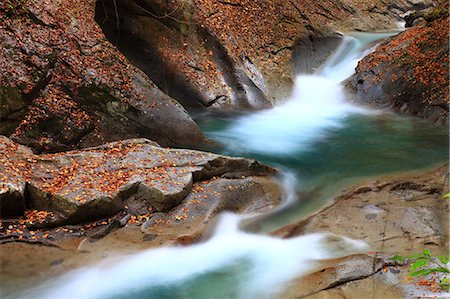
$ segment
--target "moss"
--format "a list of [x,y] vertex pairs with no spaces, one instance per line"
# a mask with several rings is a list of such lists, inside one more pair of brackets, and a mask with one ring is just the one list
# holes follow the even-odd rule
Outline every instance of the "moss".
[[120,101],[116,97],[112,96],[108,87],[91,84],[91,85],[84,86],[80,87],[79,93],[82,104],[92,108],[97,111],[106,112],[110,115],[114,117],[119,116],[125,112],[129,109],[129,105]]
[[129,107],[128,104],[117,101],[111,101],[106,104],[106,108],[108,113],[112,116],[119,116],[126,112],[127,111]]
[[439,6],[430,11],[425,14],[424,17],[427,22],[430,22],[439,18],[449,13],[447,8],[442,6]]
[[21,94],[19,88],[15,87],[7,86],[0,86],[0,118],[4,118],[9,116],[13,112],[23,109],[25,105]]
[[111,94],[109,87],[104,86],[100,86],[93,84],[88,85],[84,85],[79,88],[79,101],[83,104],[87,106],[91,107],[97,110],[104,110],[107,103],[116,100]]

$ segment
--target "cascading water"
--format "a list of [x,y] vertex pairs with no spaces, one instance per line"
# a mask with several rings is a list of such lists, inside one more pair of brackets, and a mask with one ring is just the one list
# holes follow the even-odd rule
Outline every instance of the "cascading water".
[[[366,245],[359,241],[323,234],[313,234],[285,240],[248,232],[253,231],[266,231],[290,222],[304,214],[309,208],[304,204],[298,204],[298,192],[311,199],[305,203],[317,202],[315,207],[321,204],[319,198],[325,198],[350,178],[367,176],[390,171],[423,167],[446,159],[448,155],[447,139],[435,128],[430,129],[424,124],[396,118],[393,122],[389,116],[374,116],[373,112],[346,103],[344,93],[340,83],[352,73],[357,62],[364,54],[370,43],[387,35],[353,34],[346,38],[336,53],[315,75],[298,77],[293,95],[289,101],[273,109],[248,115],[223,119],[205,117],[201,121],[206,134],[222,144],[221,152],[234,155],[247,155],[277,166],[283,171],[286,190],[286,202],[275,211],[259,219],[227,213],[221,216],[213,236],[205,242],[187,247],[176,247],[153,249],[131,256],[123,257],[73,272],[25,293],[15,294],[13,298],[109,298],[113,299],[132,298],[194,298],[198,299],[251,298],[274,297],[288,281],[315,269],[317,260],[345,255],[367,249]],[[244,226],[247,231],[243,231],[239,226]]]
[[294,277],[307,273],[314,269],[318,260],[338,257],[365,250],[367,246],[364,242],[328,234],[312,234],[286,240],[265,236],[246,233],[239,230],[240,216],[225,212],[220,218],[213,237],[206,242],[188,247],[174,247],[149,250],[114,263],[109,261],[97,266],[79,270],[54,281],[41,290],[35,289],[31,293],[22,295],[22,298],[41,298],[56,299],[69,297],[78,298],[152,298],[156,299],[193,298],[217,299],[222,298],[246,299],[270,297],[280,291],[280,287]]
[[359,60],[366,54],[368,45],[376,40],[393,34],[363,34],[353,33],[354,36],[345,36],[341,44],[334,55],[314,75],[301,75],[296,78],[293,94],[287,102],[272,109],[240,118],[235,121],[226,129],[209,135],[214,139],[219,140],[233,151],[254,153],[273,154],[289,154],[308,149],[315,140],[323,138],[328,129],[342,127],[342,118],[352,113],[368,113],[368,110],[347,103],[343,88],[340,83],[352,74]]
[[340,127],[339,119],[348,113],[359,109],[344,102],[345,98],[341,87],[337,82],[318,76],[299,76],[296,81],[296,86],[292,99],[286,103],[273,109],[242,118],[226,130],[216,134],[215,138],[221,139],[229,147],[255,153],[286,154],[292,153],[305,148],[315,139],[320,138],[323,133],[323,128]]
[[207,136],[220,144],[214,151],[229,155],[252,157],[296,175],[296,188],[301,198],[292,202],[288,208],[260,217],[245,229],[257,232],[269,231],[293,222],[318,208],[344,187],[363,178],[387,173],[431,167],[448,159],[448,128],[441,128],[417,119],[396,115],[392,113],[355,106],[347,102],[342,82],[352,75],[359,60],[373,49],[373,43],[379,39],[393,35],[393,33],[365,33],[355,32],[343,37],[343,41],[333,56],[313,75],[301,75],[297,77],[293,94],[288,101],[270,110],[244,115],[231,116],[215,115],[201,115],[197,120]]

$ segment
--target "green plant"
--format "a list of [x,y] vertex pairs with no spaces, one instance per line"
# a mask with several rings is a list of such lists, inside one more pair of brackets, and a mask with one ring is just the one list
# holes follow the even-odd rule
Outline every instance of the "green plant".
[[398,255],[394,256],[391,260],[402,262],[409,261],[411,262],[408,274],[409,277],[424,277],[430,274],[436,273],[441,274],[435,277],[438,281],[441,288],[447,291],[450,291],[450,275],[449,277],[450,270],[448,265],[450,261],[450,256],[432,256],[429,250],[424,250],[422,253],[406,257]]

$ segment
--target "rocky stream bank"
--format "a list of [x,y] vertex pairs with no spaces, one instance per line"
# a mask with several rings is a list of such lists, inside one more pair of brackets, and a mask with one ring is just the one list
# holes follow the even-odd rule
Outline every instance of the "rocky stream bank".
[[[354,101],[421,117],[437,123],[448,123],[448,1],[246,1],[71,0],[61,1],[6,0],[0,3],[0,212],[0,277],[2,292],[25,288],[49,278],[115,255],[127,255],[148,248],[169,245],[186,246],[207,238],[215,216],[221,212],[264,213],[280,204],[284,194],[275,169],[251,159],[235,158],[187,149],[164,148],[169,147],[199,148],[208,142],[189,113],[195,109],[220,111],[270,108],[290,95],[294,77],[299,73],[312,73],[335,50],[341,39],[337,32],[393,29],[403,18],[409,26],[403,33],[388,39],[361,61],[346,86]],[[449,202],[442,196],[448,192],[448,164],[432,171],[391,175],[348,188],[329,205],[306,218],[272,233],[281,239],[319,231],[327,231],[366,241],[373,248],[367,253],[324,262],[316,272],[292,282],[282,296],[286,298],[360,298],[369,293],[375,298],[419,297],[430,292],[405,281],[407,266],[388,259],[396,254],[410,255],[427,248],[434,254],[448,253],[448,232]]]

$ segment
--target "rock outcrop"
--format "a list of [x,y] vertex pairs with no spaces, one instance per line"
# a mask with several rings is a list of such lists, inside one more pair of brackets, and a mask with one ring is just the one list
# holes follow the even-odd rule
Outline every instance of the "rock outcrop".
[[326,231],[366,241],[371,247],[369,254],[352,256],[325,263],[322,270],[293,282],[283,298],[326,298],[339,294],[345,294],[345,298],[360,298],[363,294],[371,293],[376,298],[395,298],[404,291],[399,287],[393,287],[392,284],[401,284],[408,269],[388,259],[396,254],[407,255],[417,254],[426,248],[437,255],[448,253],[448,229],[449,201],[443,195],[448,192],[448,164],[434,171],[421,175],[388,178],[365,184],[337,198],[334,203],[302,221],[285,227],[273,234],[286,238],[315,232]]
[[[270,208],[277,204],[281,196],[280,188],[270,176],[275,170],[248,159],[227,157],[213,154],[189,150],[165,149],[146,139],[134,139],[117,142],[83,150],[56,154],[34,155],[24,147],[15,143],[4,137],[0,137],[1,153],[1,195],[0,200],[2,216],[13,216],[27,209],[31,209],[49,212],[57,216],[57,221],[53,221],[52,225],[74,223],[111,216],[123,210],[134,215],[150,214],[160,212],[164,214],[174,208],[176,212],[169,215],[173,221],[190,220],[197,218],[204,220],[223,210],[231,210],[247,212]],[[265,196],[268,191],[270,196]]]
[[356,74],[352,77],[347,85],[353,94],[356,102],[372,105],[378,107],[388,107],[398,112],[417,116],[439,123],[448,123],[449,99],[449,79],[448,8],[448,1],[441,1],[441,4],[433,9],[429,9],[421,23],[390,39],[362,60],[356,68]]
[[151,141],[144,139],[131,139],[82,150],[53,154],[34,155],[29,148],[13,142],[6,137],[0,136],[0,243],[2,247],[0,251],[2,290],[16,290],[19,280],[22,287],[28,286],[29,276],[47,278],[49,272],[61,274],[69,270],[96,262],[113,253],[129,254],[151,247],[176,244],[187,245],[198,241],[207,234],[207,230],[215,215],[223,211],[231,211],[239,213],[257,213],[266,211],[278,205],[284,193],[275,175],[276,171],[253,160],[227,157],[198,151],[163,148]]
[[[278,0],[269,2],[244,0],[235,1],[187,0],[168,1],[150,0],[141,1],[127,0],[97,0],[96,19],[107,35],[135,65],[142,69],[163,91],[179,101],[186,107],[206,107],[222,109],[233,108],[263,108],[289,96],[292,85],[293,72],[292,57],[296,48],[330,35],[334,35],[335,31],[392,29],[397,27],[398,14],[412,9],[417,1],[288,1]],[[338,42],[334,41],[326,47],[326,54],[335,47]],[[430,6],[433,1],[418,1]]]
[[134,137],[143,137],[150,138],[165,146],[192,146],[201,142],[203,138],[201,131],[182,106],[173,99],[163,93],[138,69],[129,64],[123,55],[106,40],[99,26],[94,22],[94,0],[53,2],[45,3],[30,1],[7,0],[0,3],[0,67],[0,97],[1,109],[0,134],[9,136],[16,141],[31,147],[36,151],[56,151],[97,145],[110,141]]

